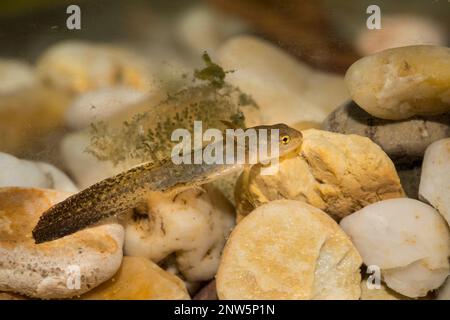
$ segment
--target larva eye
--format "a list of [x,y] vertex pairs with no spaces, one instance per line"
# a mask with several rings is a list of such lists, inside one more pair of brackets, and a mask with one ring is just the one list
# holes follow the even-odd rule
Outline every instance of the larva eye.
[[280,139],[282,144],[287,145],[290,141],[291,140],[290,137],[291,136],[285,135],[280,138],[282,139]]

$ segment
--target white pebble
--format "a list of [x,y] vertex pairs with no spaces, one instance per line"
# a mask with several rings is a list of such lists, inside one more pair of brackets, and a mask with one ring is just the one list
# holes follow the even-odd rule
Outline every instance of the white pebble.
[[366,265],[375,265],[381,268],[383,279],[390,288],[408,297],[416,297],[425,296],[428,291],[435,289],[441,285],[449,274],[450,234],[445,222],[436,210],[430,206],[414,199],[398,198],[378,202],[370,205],[344,218],[340,224],[343,229],[352,239]]
[[242,91],[251,95],[260,107],[263,123],[280,123],[293,124],[304,121],[321,122],[335,108],[347,100],[349,96],[344,82],[343,77],[314,70],[298,61],[277,47],[267,42],[251,36],[238,36],[229,40],[218,49],[218,62],[226,70],[234,70],[227,75],[227,81],[239,87]]
[[425,152],[422,168],[421,178],[419,188],[419,197],[430,203],[433,207],[437,209],[450,225],[450,138],[446,138],[437,141],[428,146]]
[[49,86],[59,90],[76,94],[100,88],[119,85],[130,86],[137,90],[145,91],[152,86],[153,80],[148,61],[143,57],[128,48],[82,41],[62,41],[50,47],[42,54],[38,60],[36,68],[39,79]]
[[86,128],[90,124],[94,122],[107,119],[121,111],[126,110],[128,106],[138,102],[146,96],[144,92],[129,87],[119,86],[117,87],[109,87],[87,92],[80,95],[75,99],[67,111],[65,118],[66,118],[66,122],[71,128],[78,129]]
[[89,133],[85,131],[76,132],[68,134],[62,139],[60,148],[63,161],[69,172],[73,177],[79,187],[83,189],[99,181],[114,175],[126,169],[126,167],[115,167],[110,161],[100,161],[93,155],[86,152],[86,148],[88,147],[90,142]]
[[72,181],[61,171],[52,165],[42,162],[37,162],[19,159],[9,154],[0,152],[0,187],[9,187],[13,186],[18,187],[30,187],[52,189],[67,192],[77,192],[78,190]]
[[186,11],[179,20],[177,27],[179,41],[184,44],[196,55],[200,55],[205,51],[212,55],[219,47],[222,43],[230,37],[239,33],[241,33],[247,29],[245,25],[235,17],[231,17],[218,12],[207,6],[202,5],[198,6],[195,6]]
[[125,243],[124,250],[126,255],[144,257],[158,263],[174,253],[175,265],[187,281],[204,281],[212,279],[216,273],[225,241],[234,225],[234,211],[231,205],[218,190],[205,185],[203,189],[190,188],[175,194],[149,193],[147,201],[147,211],[142,212],[141,216],[127,219],[125,226]]

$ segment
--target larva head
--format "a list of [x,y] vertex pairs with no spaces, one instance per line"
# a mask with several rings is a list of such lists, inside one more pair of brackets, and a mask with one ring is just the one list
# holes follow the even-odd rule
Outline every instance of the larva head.
[[[273,142],[273,135],[275,131],[277,134],[277,143],[278,151],[277,156],[282,156],[291,152],[295,150],[301,146],[303,140],[301,132],[284,124],[277,124],[273,125],[262,125],[253,128],[256,129],[265,129],[268,135],[267,144],[268,144],[267,148],[268,150],[272,149],[271,143]],[[269,158],[273,158],[272,154]],[[260,159],[261,162],[264,159]]]
[[281,156],[290,152],[300,147],[302,143],[303,139],[301,132],[284,124],[278,124],[273,126],[275,128],[279,130],[279,152]]

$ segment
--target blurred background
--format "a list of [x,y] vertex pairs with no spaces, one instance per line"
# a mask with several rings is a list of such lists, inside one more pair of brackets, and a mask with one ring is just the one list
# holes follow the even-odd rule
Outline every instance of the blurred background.
[[[281,1],[271,0],[169,0],[132,0],[128,1],[110,0],[80,0],[76,1],[56,0],[1,0],[0,5],[0,55],[34,61],[42,51],[58,41],[70,39],[80,39],[107,42],[119,42],[136,47],[154,60],[179,60],[189,63],[192,57],[197,58],[199,53],[206,49],[213,51],[229,37],[238,34],[256,34],[275,43],[300,59],[325,70],[343,72],[360,55],[364,55],[385,47],[403,45],[407,43],[431,43],[448,44],[450,25],[450,3],[444,0],[406,0],[400,1],[290,0]],[[372,4],[379,5],[382,10],[383,30],[376,35],[368,33],[365,22],[368,16],[365,9]],[[82,30],[66,30],[66,7],[71,4],[79,5],[82,12]]]
[[[77,163],[91,162],[95,172],[95,163],[82,154],[87,142],[76,135],[86,129],[92,121],[111,118],[126,119],[132,111],[150,109],[165,96],[155,83],[169,79],[176,73],[191,72],[202,64],[201,55],[205,50],[227,70],[237,70],[226,79],[254,98],[260,107],[259,111],[249,110],[246,114],[246,124],[284,122],[299,128],[315,127],[335,108],[349,99],[343,78],[346,69],[359,58],[387,48],[415,44],[448,45],[450,32],[450,3],[446,0],[371,1],[317,0],[188,0],[134,0],[127,1],[109,0],[1,0],[0,6],[0,151],[31,160],[43,160],[60,166],[76,177]],[[366,8],[374,3],[381,8],[382,30],[368,30]],[[81,8],[81,30],[68,30],[66,9],[73,3]],[[77,178],[79,185],[86,185],[100,177],[86,179]]]

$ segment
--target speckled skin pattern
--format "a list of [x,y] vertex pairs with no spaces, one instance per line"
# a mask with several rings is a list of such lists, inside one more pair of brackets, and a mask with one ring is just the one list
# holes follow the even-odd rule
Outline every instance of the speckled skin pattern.
[[[247,164],[174,164],[170,159],[157,166],[148,163],[137,166],[115,176],[105,179],[55,205],[46,211],[41,217],[33,231],[33,236],[36,243],[40,243],[57,239],[75,232],[92,225],[106,218],[111,217],[133,208],[145,199],[147,192],[158,191],[163,192],[182,187],[200,185],[211,181],[219,177],[241,169]],[[301,146],[302,140],[302,134],[298,131],[283,124],[253,127],[255,129],[279,129],[280,140],[288,136],[289,143],[279,143],[279,152],[280,156],[290,152]],[[246,148],[246,159],[249,159],[248,148]],[[193,152],[204,152],[200,150]]]

